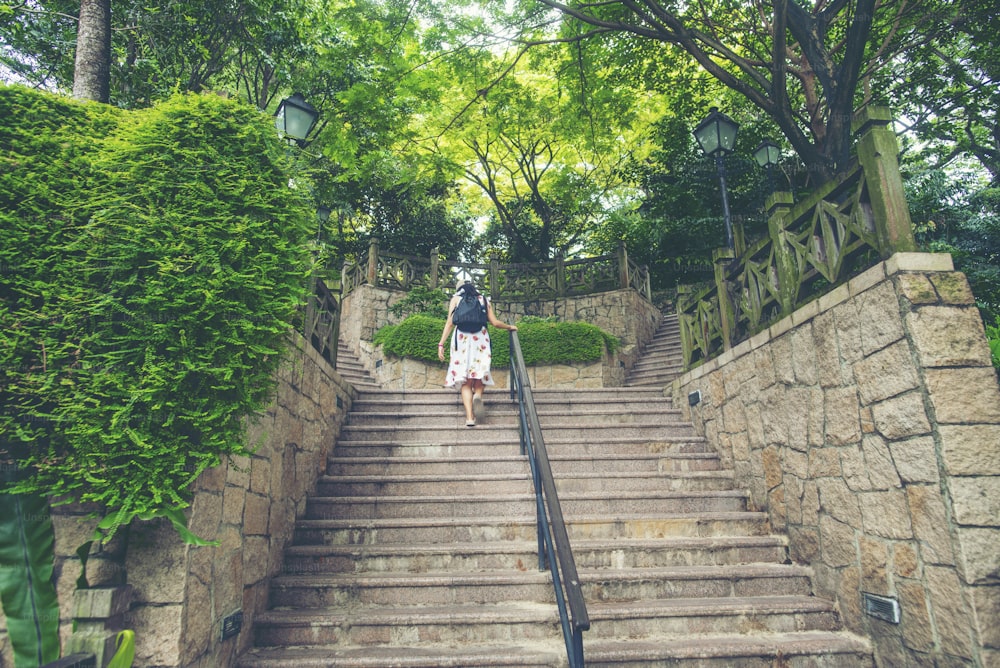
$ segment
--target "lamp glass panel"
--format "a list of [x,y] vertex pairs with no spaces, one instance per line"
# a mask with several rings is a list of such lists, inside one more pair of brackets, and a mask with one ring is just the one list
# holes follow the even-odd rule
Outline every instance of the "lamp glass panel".
[[715,154],[719,147],[719,139],[717,123],[713,123],[700,129],[696,137],[704,152],[709,155]]
[[290,104],[284,105],[285,129],[285,133],[290,136],[297,139],[306,139],[314,121],[314,116],[306,110]]
[[733,123],[716,121],[719,134],[719,145],[721,149],[727,152],[733,151],[735,144],[738,126]]

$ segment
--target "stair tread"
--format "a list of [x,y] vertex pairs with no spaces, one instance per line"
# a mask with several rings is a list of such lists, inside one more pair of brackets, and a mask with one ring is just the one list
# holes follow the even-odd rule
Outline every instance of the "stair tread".
[[[463,542],[416,544],[387,544],[315,545],[309,544],[288,546],[285,553],[296,556],[362,555],[482,553],[486,554],[530,552],[537,550],[537,541],[526,541],[505,540],[494,542]],[[613,540],[573,540],[574,551],[582,551],[606,548],[610,550],[649,549],[677,550],[710,549],[738,546],[743,547],[786,547],[787,538],[777,535],[759,536],[670,537],[652,539],[620,538]]]
[[[349,583],[354,586],[377,587],[394,587],[404,582],[407,586],[438,586],[442,584],[456,585],[463,583],[488,583],[492,584],[536,582],[549,583],[549,572],[532,569],[523,571],[509,569],[470,571],[379,572],[314,574],[279,574],[272,579],[272,586],[307,586],[311,587],[336,586],[340,583]],[[582,583],[655,579],[680,580],[768,578],[807,577],[812,569],[794,564],[777,564],[755,563],[754,564],[708,565],[635,568],[597,569],[578,568]]]
[[241,657],[237,665],[241,668],[267,667],[272,668],[384,668],[389,665],[398,668],[470,668],[476,666],[509,666],[519,668],[534,666],[557,666],[565,650],[560,643],[535,643],[522,641],[517,644],[491,645],[463,645],[459,647],[397,646],[298,647],[290,648],[253,648]]
[[760,656],[779,654],[784,657],[800,655],[821,654],[871,653],[871,645],[866,639],[848,632],[809,630],[792,632],[720,635],[688,635],[683,637],[631,638],[624,640],[595,639],[585,642],[585,657],[590,663],[609,660],[626,665],[628,661],[677,658],[694,658]]
[[[322,475],[317,482],[324,484],[339,483],[360,483],[373,482],[388,483],[490,481],[508,481],[531,480],[530,472],[508,473],[479,473],[433,474],[395,473],[381,472],[377,474],[335,475]],[[657,471],[624,471],[603,473],[587,472],[568,472],[558,476],[560,480],[583,480],[632,479],[642,478],[663,479],[664,473]],[[684,471],[671,474],[671,478],[688,479],[711,478],[732,478],[734,472],[727,470],[709,470],[707,471]],[[316,497],[324,496],[317,493]]]
[[[296,524],[306,527],[319,527],[324,526],[353,528],[395,526],[436,526],[445,525],[468,526],[472,524],[507,525],[525,523],[535,524],[537,518],[533,513],[522,516],[478,517],[389,518],[367,519],[300,519]],[[754,511],[714,511],[710,512],[629,514],[621,513],[609,513],[597,515],[566,516],[568,523],[621,522],[634,521],[652,523],[657,521],[698,520],[752,519],[759,520],[768,518],[766,513]]]
[[[429,494],[328,496],[316,494],[310,496],[310,500],[325,504],[345,505],[355,503],[434,503],[460,500],[467,503],[471,501],[482,502],[534,500],[535,492],[486,494],[478,490],[471,494]],[[744,490],[692,490],[688,491],[662,490],[612,490],[596,490],[592,491],[565,491],[559,492],[560,501],[594,499],[697,499],[728,498],[745,499],[750,495]],[[526,482],[530,480],[530,475],[522,478]]]
[[[390,665],[400,668],[452,668],[482,666],[558,666],[565,662],[565,652],[560,639],[550,643],[521,641],[516,644],[485,644],[441,647],[437,646],[339,647],[320,646],[285,648],[253,648],[240,658],[240,668],[380,668]],[[690,635],[682,637],[629,638],[625,641],[584,637],[584,656],[588,663],[606,662],[626,665],[630,662],[737,657],[869,654],[872,648],[867,640],[848,632],[826,631],[797,631],[780,633]]]

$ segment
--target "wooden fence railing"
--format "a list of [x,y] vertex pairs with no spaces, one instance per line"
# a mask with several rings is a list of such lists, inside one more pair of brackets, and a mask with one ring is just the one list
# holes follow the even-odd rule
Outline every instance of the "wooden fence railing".
[[777,191],[769,200],[769,236],[745,249],[716,251],[715,283],[700,290],[679,288],[677,304],[686,369],[717,355],[762,330],[800,306],[896,252],[916,249],[897,161],[898,150],[888,109],[870,107],[860,112],[853,123],[857,138],[857,155],[850,169],[795,206],[790,193]]
[[340,307],[337,299],[321,279],[315,278],[313,282],[313,286],[304,308],[303,321],[303,336],[332,367],[336,368],[340,317]]
[[341,282],[345,296],[362,284],[408,290],[416,285],[432,289],[454,285],[460,275],[469,278],[488,293],[493,301],[516,302],[577,296],[620,289],[633,288],[650,300],[651,296],[648,268],[629,261],[624,243],[616,253],[589,258],[568,260],[561,258],[548,262],[524,264],[501,264],[494,260],[486,264],[456,262],[441,260],[436,252],[425,258],[382,251],[377,240],[372,240],[366,264],[345,263]]

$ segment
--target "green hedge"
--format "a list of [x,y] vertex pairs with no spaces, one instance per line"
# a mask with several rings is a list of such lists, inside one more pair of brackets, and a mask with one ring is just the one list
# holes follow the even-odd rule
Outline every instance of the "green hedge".
[[[554,322],[547,319],[527,317],[517,323],[523,355],[528,366],[573,363],[584,363],[600,360],[605,350],[615,352],[620,344],[616,337],[591,324],[579,322]],[[437,346],[446,321],[442,318],[418,314],[407,318],[399,324],[382,327],[374,336],[374,343],[382,345],[384,351],[397,357],[407,357],[444,366],[437,358]],[[509,332],[491,327],[489,329],[492,346],[492,363],[494,368],[508,368],[510,364]]]
[[0,347],[0,459],[31,474],[15,491],[41,491],[63,499],[100,503],[119,522],[186,504],[188,484],[227,455],[248,453],[243,420],[269,403],[295,309],[303,300],[309,266],[307,240],[312,211],[304,190],[292,190],[287,147],[277,138],[272,121],[251,107],[213,95],[174,97],[150,109],[130,113],[15,87],[0,87]]

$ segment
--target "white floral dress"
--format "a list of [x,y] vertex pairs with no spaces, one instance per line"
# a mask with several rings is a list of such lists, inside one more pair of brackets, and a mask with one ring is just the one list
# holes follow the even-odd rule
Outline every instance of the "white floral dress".
[[[444,386],[458,389],[469,380],[476,379],[482,381],[483,385],[490,386],[495,385],[491,372],[491,364],[492,356],[490,339],[487,327],[484,326],[480,331],[471,333],[463,332],[456,327],[453,331],[450,344],[450,359]],[[484,296],[480,295],[478,299],[485,306]]]

